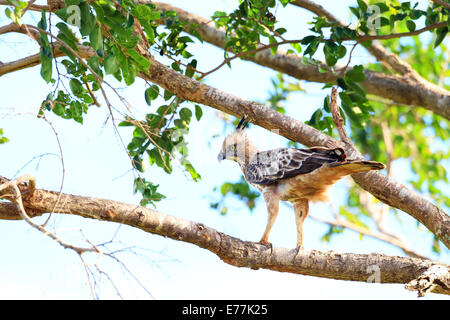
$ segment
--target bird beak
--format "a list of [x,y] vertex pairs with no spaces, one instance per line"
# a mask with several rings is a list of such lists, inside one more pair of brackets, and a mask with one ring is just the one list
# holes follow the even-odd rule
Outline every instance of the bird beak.
[[220,162],[225,159],[225,154],[221,152],[219,153],[217,158],[219,162]]

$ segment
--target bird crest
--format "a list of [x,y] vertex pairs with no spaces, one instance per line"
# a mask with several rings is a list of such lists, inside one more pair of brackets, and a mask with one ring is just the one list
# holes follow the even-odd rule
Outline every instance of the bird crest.
[[245,130],[249,123],[246,116],[243,116],[236,127],[236,130],[231,133],[225,138],[220,152],[218,156],[219,161],[226,159],[235,161],[242,165],[249,162],[250,157],[258,151],[254,146],[249,139]]

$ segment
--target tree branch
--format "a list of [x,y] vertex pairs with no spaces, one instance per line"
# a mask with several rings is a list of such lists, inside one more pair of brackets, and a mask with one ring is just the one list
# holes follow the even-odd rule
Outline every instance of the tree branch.
[[[370,254],[360,254],[312,251],[306,250],[296,253],[294,249],[276,248],[269,250],[264,246],[258,243],[240,240],[198,223],[162,213],[152,209],[110,200],[78,196],[62,193],[55,213],[71,214],[99,220],[115,222],[132,226],[147,232],[194,244],[215,254],[226,263],[235,266],[256,269],[260,268],[277,271],[294,273],[334,279],[368,282],[391,283],[408,283],[420,277],[425,271],[439,268],[441,272],[439,277],[435,277],[432,282],[432,292],[450,294],[450,288],[441,285],[441,280],[450,274],[450,266],[429,260],[389,256],[374,253]],[[41,214],[53,210],[53,205],[58,198],[59,192],[36,189],[31,192],[27,186],[20,185],[24,210]],[[20,213],[16,206],[10,207],[8,203],[0,202],[0,219],[5,218],[4,212],[8,210],[7,219]],[[0,176],[0,183],[7,184],[9,180]]]
[[[239,117],[246,115],[253,123],[269,130],[278,128],[279,134],[293,141],[302,143],[307,146],[338,146],[339,142],[318,130],[288,116],[279,113],[261,104],[242,99],[187,77],[156,61],[148,51],[141,50],[140,54],[152,62],[148,72],[138,74],[142,78],[155,83],[184,100],[200,103]],[[423,224],[442,241],[446,247],[450,249],[450,218],[445,212],[420,195],[392,179],[376,172],[353,174],[353,179],[364,189],[386,204],[404,211]],[[346,151],[352,159],[361,159],[362,155],[354,148],[346,147]],[[88,57],[95,53],[91,50],[83,53]],[[18,32],[22,32],[26,25],[22,25]],[[399,91],[403,96],[407,93]],[[394,91],[391,86],[390,91]],[[450,107],[446,107],[450,112]]]
[[[33,55],[13,61],[4,63],[0,65],[0,76],[13,72],[38,65],[41,63],[40,58],[40,54],[35,54]],[[59,50],[54,52],[56,57],[64,56],[65,54]]]
[[[399,33],[395,33],[383,35],[363,35],[359,36],[356,40],[359,42],[361,42],[373,40],[384,40],[403,37],[412,36],[418,35],[424,32],[438,28],[445,27],[447,24],[446,20],[438,23],[431,24],[423,28],[408,32]],[[352,39],[348,39],[346,40],[350,40]]]

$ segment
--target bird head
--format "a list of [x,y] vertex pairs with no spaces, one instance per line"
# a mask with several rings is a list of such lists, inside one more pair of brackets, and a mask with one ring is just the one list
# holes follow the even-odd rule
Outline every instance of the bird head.
[[247,136],[245,128],[248,124],[245,117],[241,119],[241,120],[236,128],[236,130],[228,135],[225,139],[223,143],[222,148],[218,156],[218,160],[221,161],[226,159],[235,161],[241,164],[246,164],[252,155],[257,152],[256,148],[253,145]]

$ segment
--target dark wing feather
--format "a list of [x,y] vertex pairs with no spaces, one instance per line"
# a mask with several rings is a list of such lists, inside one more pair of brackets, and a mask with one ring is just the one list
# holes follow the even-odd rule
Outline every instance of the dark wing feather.
[[267,151],[260,152],[255,155],[245,167],[244,173],[248,182],[255,184],[272,184],[284,179],[311,172],[321,167],[325,164],[343,161],[345,160],[345,154],[342,148],[329,149],[317,147],[315,148],[305,149],[283,148]]

